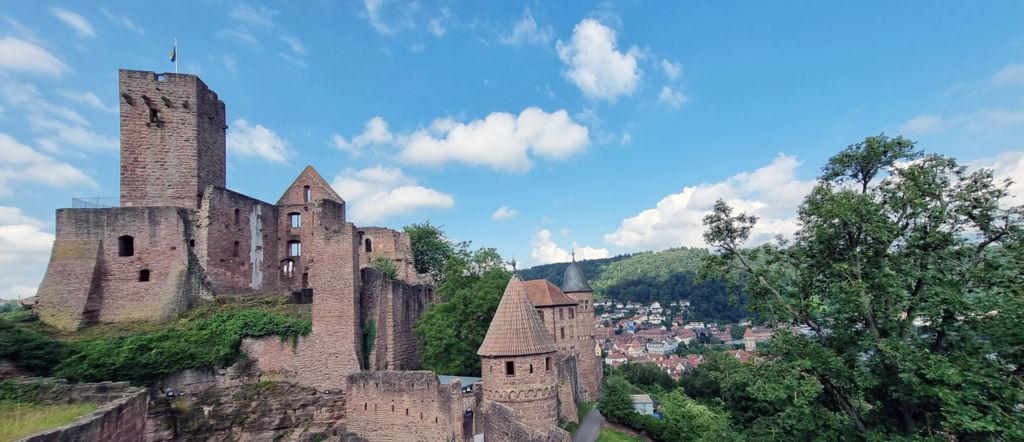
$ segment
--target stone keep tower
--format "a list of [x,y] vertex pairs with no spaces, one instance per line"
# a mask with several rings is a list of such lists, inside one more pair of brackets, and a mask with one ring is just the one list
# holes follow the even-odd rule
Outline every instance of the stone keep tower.
[[508,406],[520,422],[545,433],[558,422],[556,353],[557,348],[550,335],[546,332],[535,308],[529,300],[523,281],[517,276],[513,276],[508,284],[480,349],[483,390],[483,398]]
[[576,335],[579,342],[579,361],[580,381],[583,391],[584,400],[593,400],[597,398],[602,374],[601,358],[596,352],[596,344],[594,332],[594,322],[593,289],[589,286],[587,279],[579,265],[574,261],[567,267],[564,274],[562,291],[569,297],[578,303],[576,310]]
[[209,185],[226,186],[225,104],[197,76],[185,74],[159,74],[143,71],[119,70],[121,167],[120,185],[122,206],[172,206],[198,209],[204,189]]

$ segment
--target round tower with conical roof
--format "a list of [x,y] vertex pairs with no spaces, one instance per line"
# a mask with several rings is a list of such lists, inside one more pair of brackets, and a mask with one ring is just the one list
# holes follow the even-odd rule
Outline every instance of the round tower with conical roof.
[[481,358],[483,398],[500,403],[510,408],[519,421],[542,432],[546,432],[557,423],[558,404],[557,399],[556,345],[542,323],[535,308],[529,299],[522,280],[514,275],[509,281],[478,354]]
[[597,399],[602,372],[601,357],[598,351],[594,333],[594,294],[581,267],[574,258],[564,272],[562,291],[570,298],[578,303],[576,310],[576,337],[578,341],[579,354],[578,361],[580,375],[579,379],[583,392],[584,400],[592,400]]

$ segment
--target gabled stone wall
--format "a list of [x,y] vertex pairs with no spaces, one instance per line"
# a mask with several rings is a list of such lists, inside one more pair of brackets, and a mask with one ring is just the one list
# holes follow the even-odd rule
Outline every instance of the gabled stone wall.
[[[434,441],[463,440],[471,437],[474,432],[472,424],[464,426],[464,418],[472,420],[477,411],[477,397],[472,393],[463,394],[461,384],[455,381],[450,385],[441,385],[435,373],[424,371],[376,371],[360,373],[349,376],[346,397],[347,431],[369,441],[379,442]],[[464,428],[470,430],[464,435]]]

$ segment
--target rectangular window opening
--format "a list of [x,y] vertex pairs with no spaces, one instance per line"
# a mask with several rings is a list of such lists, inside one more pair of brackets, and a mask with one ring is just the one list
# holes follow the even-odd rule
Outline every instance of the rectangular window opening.
[[514,362],[512,361],[507,361],[506,364],[505,369],[507,377],[508,376],[514,376],[515,374],[515,369]]

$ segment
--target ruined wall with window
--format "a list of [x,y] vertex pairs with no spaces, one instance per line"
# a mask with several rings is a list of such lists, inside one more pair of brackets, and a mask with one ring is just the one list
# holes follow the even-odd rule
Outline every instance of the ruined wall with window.
[[103,209],[61,209],[57,211],[56,238],[46,274],[38,292],[40,317],[47,323],[71,331],[96,322],[160,321],[169,319],[193,305],[197,299],[210,294],[209,282],[190,246],[194,238],[194,214],[192,210],[170,207],[132,207]]
[[424,371],[374,371],[349,375],[346,402],[347,431],[367,440],[378,442],[402,442],[412,440],[443,441],[471,439],[479,425],[474,421],[479,412],[479,395],[472,390],[465,392],[457,380],[448,385],[441,385],[435,373]]
[[311,262],[309,243],[312,238],[316,200],[329,200],[338,204],[338,213],[331,215],[338,218],[337,222],[345,222],[345,204],[343,200],[312,166],[307,166],[284,192],[276,204],[277,214],[275,218],[278,234],[278,275],[282,289],[297,290],[311,287],[308,266]]
[[204,193],[201,209],[197,210],[195,251],[207,273],[214,291],[218,293],[248,293],[280,289],[278,233],[278,210],[275,206],[221,187],[209,186]]
[[410,237],[406,234],[391,229],[379,227],[359,227],[360,238],[359,257],[359,267],[367,267],[371,265],[373,260],[378,257],[385,257],[393,261],[398,269],[398,278],[411,284],[419,284],[424,282],[415,269],[415,262],[413,257]]
[[[364,347],[371,347],[365,368],[375,370],[415,370],[420,368],[422,341],[413,331],[420,315],[435,301],[432,287],[421,285],[411,285],[403,281],[389,279],[381,272],[369,267],[361,270],[362,278],[361,301]],[[373,336],[365,336],[372,331]]]

